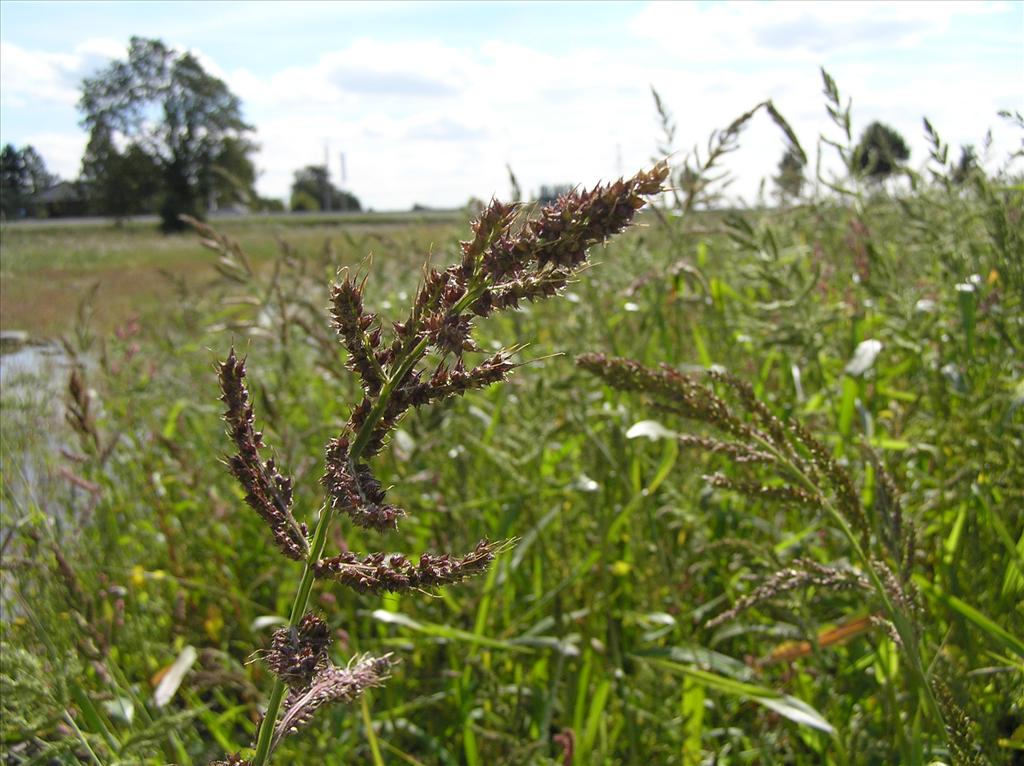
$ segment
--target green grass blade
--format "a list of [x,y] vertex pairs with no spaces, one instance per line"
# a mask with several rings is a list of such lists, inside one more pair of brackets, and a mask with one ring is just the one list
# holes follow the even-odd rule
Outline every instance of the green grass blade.
[[930,582],[923,575],[915,574],[912,579],[927,595],[941,603],[949,609],[959,614],[973,624],[983,632],[992,640],[1024,659],[1024,641],[1010,633],[995,622],[990,618],[957,597],[947,594],[938,587]]
[[739,681],[704,670],[651,656],[635,655],[637,659],[660,668],[685,676],[711,689],[759,704],[798,724],[811,727],[834,735],[835,729],[819,712],[803,701],[790,695],[785,695],[766,687]]

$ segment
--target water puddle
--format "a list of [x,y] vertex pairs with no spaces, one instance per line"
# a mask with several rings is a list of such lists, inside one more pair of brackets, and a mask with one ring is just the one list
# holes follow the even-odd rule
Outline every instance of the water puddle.
[[37,390],[41,384],[53,393],[63,388],[71,363],[66,351],[59,344],[52,342],[27,344],[15,350],[0,354],[0,390],[5,401],[10,396],[16,397],[31,394],[27,389]]
[[35,508],[49,515],[57,510],[61,495],[54,493],[54,472],[62,449],[67,441],[68,430],[64,420],[69,373],[74,364],[65,350],[58,342],[25,344],[15,350],[0,355],[0,473],[3,489],[1,500],[3,515],[0,526],[8,524]]

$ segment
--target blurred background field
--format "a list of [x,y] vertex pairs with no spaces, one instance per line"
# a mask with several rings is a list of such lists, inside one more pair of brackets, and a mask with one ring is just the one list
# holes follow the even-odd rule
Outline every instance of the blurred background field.
[[[0,229],[3,253],[0,263],[0,327],[6,330],[23,330],[42,337],[58,335],[72,325],[82,298],[94,284],[100,284],[93,307],[98,325],[107,331],[133,314],[174,293],[176,280],[199,284],[210,279],[210,255],[197,247],[194,236],[165,236],[157,230],[155,217],[116,224],[106,219],[82,223],[58,219],[38,222],[26,221]],[[239,240],[257,264],[264,264],[281,252],[276,238],[285,237],[291,246],[306,251],[322,248],[326,241],[343,233],[368,234],[423,227],[426,241],[465,217],[460,211],[434,212],[318,214],[232,217],[218,221],[218,228]]]

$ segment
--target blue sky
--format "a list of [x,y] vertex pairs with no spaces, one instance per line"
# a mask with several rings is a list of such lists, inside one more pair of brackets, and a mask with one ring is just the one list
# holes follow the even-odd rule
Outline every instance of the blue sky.
[[[770,97],[796,127],[806,149],[813,150],[819,133],[831,131],[822,103],[819,66],[825,66],[854,102],[855,131],[876,118],[892,124],[908,137],[916,162],[926,159],[920,118],[927,115],[950,144],[980,143],[987,129],[994,128],[994,162],[1021,139],[994,114],[999,109],[1024,110],[1024,3],[1010,3],[584,3],[161,3],[2,2],[0,9],[0,141],[34,145],[62,177],[76,176],[85,142],[75,105],[80,81],[123,53],[131,35],[155,37],[194,53],[242,98],[247,119],[256,127],[260,192],[285,198],[294,169],[323,161],[325,143],[337,182],[340,151],[346,154],[349,186],[368,206],[401,209],[415,202],[446,206],[508,192],[505,164],[509,162],[527,190],[549,183],[593,183],[648,163],[660,138],[649,86],[656,87],[678,122],[677,146],[683,153],[754,104]],[[731,160],[738,193],[750,197],[777,162],[783,146],[771,124],[758,122],[744,135],[742,149]]]

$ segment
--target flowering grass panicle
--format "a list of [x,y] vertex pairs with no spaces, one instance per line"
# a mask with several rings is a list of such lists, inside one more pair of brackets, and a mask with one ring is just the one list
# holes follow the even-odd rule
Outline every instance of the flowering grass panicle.
[[233,350],[219,368],[222,393],[221,399],[227,407],[224,417],[229,427],[229,432],[237,451],[228,461],[229,469],[246,492],[246,501],[268,525],[279,548],[284,555],[294,560],[303,560],[308,550],[306,530],[297,523],[292,515],[292,480],[280,473],[273,458],[264,461],[260,460],[260,452],[264,447],[262,433],[255,430],[253,410],[245,383],[245,361],[237,357]]
[[819,513],[832,522],[845,537],[857,569],[799,559],[767,576],[753,591],[706,624],[713,628],[751,608],[799,588],[812,588],[820,592],[851,591],[862,593],[874,611],[870,619],[892,638],[907,659],[917,691],[932,719],[942,724],[946,716],[927,672],[921,642],[923,613],[917,590],[912,580],[915,533],[913,523],[903,514],[892,478],[873,454],[868,456],[879,478],[872,506],[866,509],[849,469],[839,463],[825,445],[797,422],[778,419],[747,383],[718,369],[687,376],[665,365],[654,370],[630,360],[609,358],[601,354],[587,354],[577,358],[577,365],[615,388],[647,395],[659,409],[706,426],[712,433],[679,436],[680,447],[696,449],[730,462],[735,468],[729,475],[718,472],[703,477],[710,486],[760,501],[777,502]]
[[[669,171],[665,162],[631,178],[568,193],[530,219],[521,206],[493,201],[473,224],[473,237],[461,244],[458,261],[444,270],[428,267],[406,318],[385,328],[378,315],[367,310],[364,299],[367,280],[343,269],[330,294],[330,315],[336,335],[347,352],[347,367],[358,377],[363,392],[340,433],[326,444],[323,483],[327,498],[312,531],[292,514],[292,484],[272,458],[262,459],[263,437],[258,429],[245,380],[245,363],[232,351],[219,368],[224,414],[236,451],[227,464],[246,492],[246,501],[266,523],[282,554],[305,565],[287,627],[277,631],[265,659],[276,676],[251,760],[235,756],[225,763],[264,765],[283,738],[307,724],[319,707],[334,701],[348,702],[385,680],[393,664],[390,656],[356,658],[345,668],[335,667],[329,659],[330,635],[325,622],[305,611],[316,579],[339,582],[363,593],[431,588],[456,583],[485,570],[505,544],[482,539],[467,555],[422,553],[415,562],[400,554],[343,552],[325,557],[328,529],[334,516],[343,515],[356,526],[382,533],[395,530],[407,511],[387,502],[386,491],[367,462],[382,450],[395,426],[407,411],[503,381],[517,365],[511,359],[517,349],[505,349],[473,362],[466,356],[482,352],[472,335],[475,320],[557,294],[585,264],[588,250],[628,226],[649,195],[660,193]],[[214,248],[237,256],[229,243],[204,226],[200,230]]]

